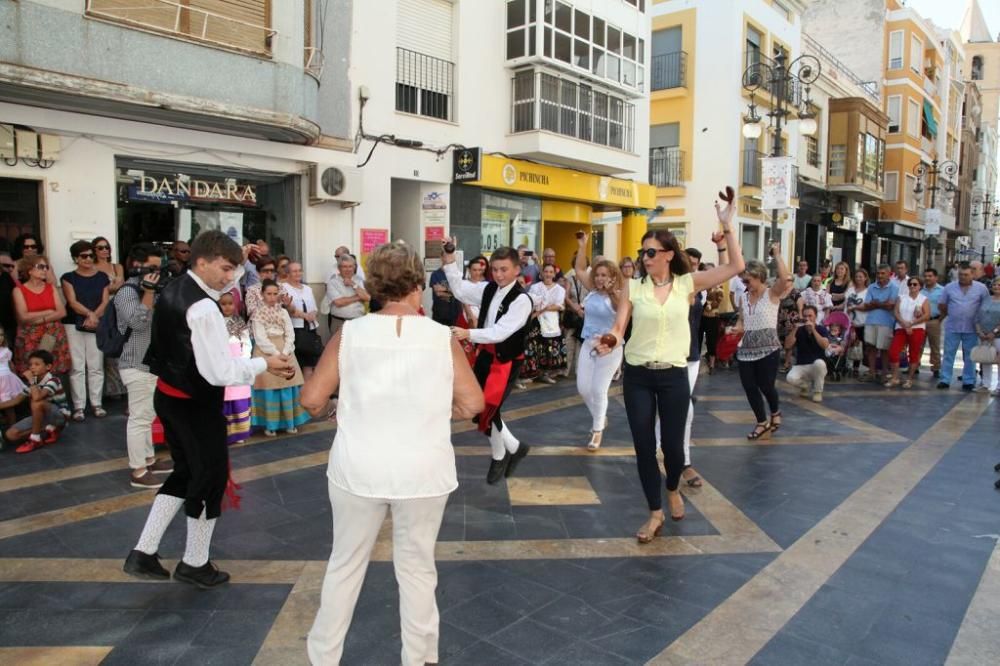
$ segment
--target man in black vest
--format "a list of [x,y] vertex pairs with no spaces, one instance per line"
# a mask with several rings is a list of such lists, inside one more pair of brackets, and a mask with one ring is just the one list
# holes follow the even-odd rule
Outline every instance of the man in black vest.
[[517,282],[520,266],[517,251],[507,246],[494,251],[490,260],[492,280],[475,283],[463,279],[461,268],[456,265],[454,252],[442,254],[443,268],[453,295],[464,304],[481,307],[477,329],[452,328],[453,336],[460,340],[469,340],[478,346],[474,372],[484,391],[486,407],[477,418],[478,428],[490,439],[492,459],[487,476],[487,483],[495,484],[502,478],[511,476],[519,463],[531,448],[516,439],[501,418],[500,409],[514,385],[523,359],[529,319],[533,308],[531,298]]
[[168,579],[171,574],[159,563],[158,548],[164,532],[182,505],[187,517],[187,540],[184,555],[174,571],[173,578],[206,589],[229,581],[229,574],[218,570],[209,559],[209,545],[229,479],[229,463],[226,439],[226,421],[222,412],[225,386],[253,384],[255,376],[265,371],[284,377],[292,373],[287,356],[247,359],[230,357],[227,330],[217,302],[222,293],[234,287],[237,267],[246,259],[240,247],[220,230],[202,232],[191,244],[191,270],[170,282],[162,291],[153,318],[150,346],[143,361],[157,377],[154,408],[161,421],[175,466],[156,497],[139,540],[125,562],[124,571],[139,578]]

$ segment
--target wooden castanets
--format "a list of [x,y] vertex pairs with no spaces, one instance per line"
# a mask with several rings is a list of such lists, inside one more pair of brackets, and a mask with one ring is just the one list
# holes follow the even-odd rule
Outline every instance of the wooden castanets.
[[617,343],[617,337],[610,333],[605,333],[607,334],[602,335],[599,341],[603,345],[609,348],[614,348]]
[[728,203],[731,203],[734,199],[735,193],[732,187],[727,185],[724,191],[720,190],[718,193],[719,198]]

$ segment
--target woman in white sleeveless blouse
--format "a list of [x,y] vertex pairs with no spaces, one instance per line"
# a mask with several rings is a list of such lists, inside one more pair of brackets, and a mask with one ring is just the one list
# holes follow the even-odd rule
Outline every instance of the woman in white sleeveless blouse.
[[452,441],[450,418],[470,419],[484,408],[483,394],[461,349],[448,328],[419,314],[424,278],[422,261],[409,246],[394,244],[378,246],[369,259],[366,285],[371,295],[385,305],[381,311],[346,322],[324,351],[314,375],[303,388],[301,402],[314,416],[324,413],[330,395],[339,388],[338,428],[329,460],[328,475],[334,527],[333,547],[322,590],[321,606],[306,642],[311,663],[324,666],[340,664],[344,643],[371,554],[388,509],[392,512],[393,563],[399,585],[402,640],[401,662],[405,666],[438,662],[438,613],[435,600],[437,576],[433,552],[448,496],[458,485]]

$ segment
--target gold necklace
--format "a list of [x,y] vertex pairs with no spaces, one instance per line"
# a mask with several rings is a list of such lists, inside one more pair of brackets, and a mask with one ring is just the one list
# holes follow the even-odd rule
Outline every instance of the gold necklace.
[[651,280],[652,280],[655,287],[663,287],[672,284],[673,279],[670,277],[666,278],[665,280],[661,282],[650,276]]

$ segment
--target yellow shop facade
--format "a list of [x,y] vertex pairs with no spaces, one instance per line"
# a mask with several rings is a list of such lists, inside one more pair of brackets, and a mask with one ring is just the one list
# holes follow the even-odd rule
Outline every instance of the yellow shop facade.
[[618,259],[624,254],[634,254],[647,227],[647,213],[656,206],[656,189],[648,184],[515,159],[496,154],[484,154],[475,149],[456,151],[454,181],[451,187],[450,227],[467,259],[480,254],[488,256],[498,247],[524,245],[538,255],[548,246],[555,250],[559,267],[566,271],[577,247],[576,232],[582,230],[592,233],[593,241],[591,252]]

